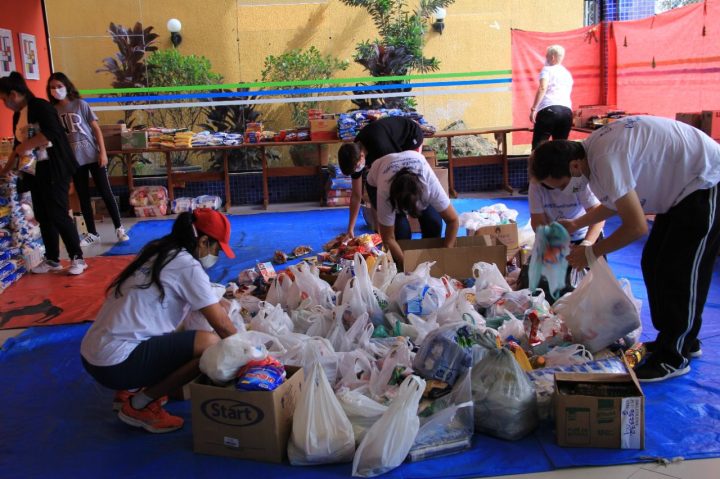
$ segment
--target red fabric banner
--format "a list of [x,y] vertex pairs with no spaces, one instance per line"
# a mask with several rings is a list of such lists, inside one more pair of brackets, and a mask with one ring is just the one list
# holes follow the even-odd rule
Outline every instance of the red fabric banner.
[[[601,100],[601,57],[600,26],[597,25],[564,32],[552,33],[532,32],[512,29],[511,33],[512,51],[512,81],[513,127],[533,127],[528,115],[537,90],[539,73],[544,64],[547,46],[558,44],[564,47],[566,52],[563,64],[573,76],[574,84],[571,97],[574,110],[581,105],[590,105],[599,104]],[[513,144],[527,144],[531,142],[532,134],[525,132],[513,133]]]
[[720,12],[720,1],[712,0],[705,3],[699,3],[672,10],[657,16],[635,21],[617,22],[612,23],[612,41],[617,54],[616,65],[617,107],[631,113],[643,113],[674,118],[676,113],[720,109]]

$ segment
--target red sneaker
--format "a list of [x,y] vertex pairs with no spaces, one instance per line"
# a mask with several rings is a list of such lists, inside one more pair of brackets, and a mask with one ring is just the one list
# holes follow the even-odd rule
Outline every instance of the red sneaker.
[[[112,407],[113,411],[120,411],[124,403],[128,401],[137,393],[136,391],[122,390],[117,390],[113,399]],[[160,402],[161,406],[167,405],[168,400],[168,396],[167,395],[160,397]]]
[[127,424],[137,427],[141,427],[150,432],[155,433],[165,433],[174,431],[183,427],[184,421],[181,417],[173,416],[163,409],[159,400],[155,400],[142,409],[138,410],[132,407],[131,401],[126,401],[118,414],[119,419]]

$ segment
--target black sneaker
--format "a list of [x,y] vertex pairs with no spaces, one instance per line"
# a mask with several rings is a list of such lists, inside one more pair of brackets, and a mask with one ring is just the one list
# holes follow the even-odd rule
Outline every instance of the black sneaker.
[[[696,339],[695,344],[691,348],[688,354],[690,358],[698,358],[702,356],[701,341],[698,339]],[[656,341],[650,341],[642,344],[646,349],[647,353],[651,353],[655,352],[657,348]]]
[[682,367],[675,367],[665,362],[661,358],[656,355],[650,355],[647,359],[634,368],[635,374],[640,382],[659,382],[689,373],[691,369],[689,365]]

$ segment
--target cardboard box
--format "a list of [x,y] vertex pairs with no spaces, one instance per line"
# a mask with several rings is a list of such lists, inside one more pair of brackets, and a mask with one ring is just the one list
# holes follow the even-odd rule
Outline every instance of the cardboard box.
[[310,132],[311,140],[316,141],[337,139],[337,120],[333,119],[310,119]]
[[144,149],[148,148],[148,136],[146,131],[127,131],[121,133],[121,147],[123,150],[130,149]]
[[109,151],[118,151],[122,149],[121,142],[121,133],[126,131],[126,124],[111,124],[107,125],[100,125],[106,150]]
[[555,373],[555,384],[554,401],[557,439],[558,445],[566,447],[589,447],[635,449],[643,449],[645,421],[644,412],[644,395],[631,367],[628,374]]
[[432,168],[436,168],[437,166],[437,156],[435,151],[431,149],[427,149],[423,148],[422,153],[425,158],[429,164]]
[[[91,197],[91,203],[93,210],[93,214],[96,221],[102,221],[106,217],[111,217],[110,213],[102,197]],[[118,195],[114,195],[115,201],[119,208],[120,203],[120,199]]]
[[519,237],[517,223],[511,223],[492,226],[486,226],[482,227],[477,230],[467,229],[467,233],[469,236],[476,235],[488,235],[496,239],[498,243],[501,243],[507,246],[508,250],[518,250],[519,246]]
[[712,110],[710,111],[703,111],[701,121],[701,130],[713,139],[720,140],[720,110]]
[[273,391],[239,391],[233,386],[221,387],[210,384],[205,376],[201,376],[190,384],[192,412],[193,446],[195,452],[206,454],[280,463],[287,457],[287,445],[291,429],[293,413],[303,385],[304,377],[302,368],[286,366],[288,376],[286,382]]
[[479,261],[496,264],[503,275],[506,271],[506,259],[507,249],[505,245],[493,244],[494,240],[488,236],[458,237],[455,248],[444,248],[443,243],[444,239],[440,238],[413,240],[403,240],[397,241],[404,253],[404,271],[413,271],[421,262],[432,261],[436,262],[431,271],[432,276],[437,277],[447,274],[455,278],[461,279],[473,277],[472,266]]
[[682,122],[690,125],[701,130],[702,126],[702,112],[693,112],[691,113],[676,113],[676,118],[675,116],[676,121]]
[[573,126],[581,128],[585,128],[590,126],[590,119],[593,117],[599,117],[606,116],[611,111],[616,111],[617,109],[616,105],[580,105],[574,114]]

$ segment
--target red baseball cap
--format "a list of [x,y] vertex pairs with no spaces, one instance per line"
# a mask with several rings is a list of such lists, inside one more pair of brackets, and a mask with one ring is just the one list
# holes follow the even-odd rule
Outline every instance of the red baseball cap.
[[235,258],[235,255],[229,245],[231,228],[230,223],[225,215],[210,208],[197,208],[193,213],[195,226],[198,230],[219,242],[221,248],[228,258]]

